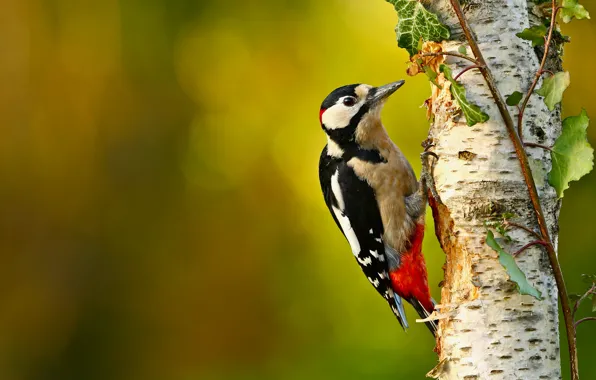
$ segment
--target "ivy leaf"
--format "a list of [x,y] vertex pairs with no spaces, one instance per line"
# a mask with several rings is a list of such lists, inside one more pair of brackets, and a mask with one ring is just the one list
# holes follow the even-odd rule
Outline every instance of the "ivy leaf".
[[541,89],[536,90],[536,93],[544,97],[544,101],[550,111],[553,111],[556,105],[561,102],[563,93],[570,83],[570,77],[568,72],[558,72],[556,74],[544,79]]
[[509,106],[515,106],[519,104],[522,99],[523,95],[521,92],[517,91],[515,91],[506,98],[506,104]]
[[541,292],[534,288],[528,281],[525,275],[518,266],[513,256],[505,251],[503,249],[497,242],[492,231],[488,230],[486,240],[487,245],[497,252],[499,253],[499,261],[506,271],[510,280],[516,284],[520,293],[529,295],[539,300],[541,299]]
[[578,4],[578,0],[563,0],[562,5],[561,14],[562,20],[566,23],[570,22],[573,18],[580,19],[590,19],[589,13],[582,5]]
[[451,82],[451,93],[457,101],[464,114],[468,126],[472,126],[478,123],[489,121],[489,116],[481,110],[479,106],[469,102],[466,97],[466,91],[463,85],[454,80],[452,73],[449,67],[445,65],[441,65],[440,70],[445,76],[446,79]]
[[545,41],[544,38],[548,32],[548,28],[544,25],[536,25],[529,28],[524,29],[523,31],[516,34],[516,36],[522,39],[527,40],[532,42],[532,47],[544,45]]
[[563,122],[563,127],[561,135],[559,136],[551,150],[552,169],[548,176],[548,181],[555,189],[559,198],[563,198],[563,193],[569,186],[569,182],[578,180],[583,176],[589,173],[593,167],[593,155],[594,151],[587,140],[587,128],[589,123],[589,119],[585,110],[582,110],[581,115],[568,117]]
[[441,23],[436,15],[426,10],[424,6],[417,0],[386,0],[390,3],[393,4],[398,14],[398,23],[396,29],[398,46],[407,50],[411,56],[417,53],[419,40],[440,42],[440,41],[449,39],[450,35],[450,31],[448,27]]

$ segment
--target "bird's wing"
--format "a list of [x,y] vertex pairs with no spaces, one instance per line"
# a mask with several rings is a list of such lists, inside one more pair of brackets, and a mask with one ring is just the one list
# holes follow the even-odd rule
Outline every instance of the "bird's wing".
[[320,169],[320,181],[326,203],[334,219],[351,246],[352,251],[357,261],[368,280],[388,303],[404,329],[408,327],[401,299],[393,293],[388,272],[388,263],[382,238],[384,230],[380,213],[373,190],[366,182],[359,179],[352,169],[344,161],[328,157],[325,150],[321,156]]

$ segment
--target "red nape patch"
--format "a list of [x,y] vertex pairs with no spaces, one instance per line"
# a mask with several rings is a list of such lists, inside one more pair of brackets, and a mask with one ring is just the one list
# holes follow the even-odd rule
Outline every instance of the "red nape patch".
[[390,273],[390,277],[393,290],[404,299],[415,298],[429,311],[434,309],[431,299],[428,285],[427,272],[424,258],[421,251],[424,234],[424,225],[418,224],[412,236],[410,249],[401,255],[401,263],[400,267]]
[[323,124],[322,119],[322,117],[324,113],[327,110],[323,108],[321,110],[320,108],[319,119],[321,124]]

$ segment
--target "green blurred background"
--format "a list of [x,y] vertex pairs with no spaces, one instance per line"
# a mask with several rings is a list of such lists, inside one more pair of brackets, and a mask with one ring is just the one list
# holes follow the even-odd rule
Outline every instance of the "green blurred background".
[[[318,105],[331,89],[349,83],[382,84],[405,77],[407,54],[396,47],[393,30],[396,19],[392,6],[381,0],[286,1],[144,0],[3,0],[0,23],[0,380],[73,380],[398,379],[421,379],[434,364],[433,342],[425,328],[418,325],[403,334],[389,310],[361,274],[346,243],[327,212],[319,192],[316,162],[325,139],[317,120]],[[560,253],[570,290],[581,290],[580,272],[596,272],[594,223],[596,175],[590,175],[567,191],[561,218]],[[421,105],[430,92],[426,78],[408,78],[408,84],[389,102],[383,116],[392,136],[419,170],[417,157],[428,126]],[[593,61],[596,22],[578,21],[563,29],[573,38],[566,51],[565,64],[574,79],[564,101],[565,114],[577,114],[582,106],[595,116]],[[596,379],[596,324],[579,327],[580,360],[583,379]],[[431,231],[425,243],[433,294],[438,299],[444,259]],[[596,15],[596,6],[588,2],[587,7]],[[596,142],[594,125],[590,136]]]

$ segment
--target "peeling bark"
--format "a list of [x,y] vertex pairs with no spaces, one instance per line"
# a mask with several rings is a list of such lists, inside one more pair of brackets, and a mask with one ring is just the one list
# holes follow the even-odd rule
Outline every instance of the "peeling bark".
[[[518,257],[517,262],[530,281],[542,294],[542,300],[519,294],[499,262],[497,254],[485,244],[486,229],[483,222],[498,219],[504,212],[516,214],[514,221],[536,230],[536,220],[514,150],[501,117],[480,73],[472,69],[460,78],[467,91],[468,99],[490,115],[489,122],[469,127],[451,97],[448,83],[443,83],[442,90],[433,86],[433,96],[430,101],[434,117],[429,136],[435,144],[434,151],[440,158],[435,168],[434,177],[443,205],[432,204],[437,236],[446,254],[445,277],[441,298],[441,314],[448,316],[440,321],[436,349],[442,364],[431,375],[441,379],[561,379],[558,319],[557,289],[546,252],[539,246],[532,247]],[[537,21],[529,14],[534,4],[525,0],[471,0],[465,2],[466,15],[502,94],[507,95],[515,91],[527,91],[539,65],[539,59],[532,46],[514,35]],[[524,139],[529,142],[552,146],[561,129],[560,109],[550,113],[538,95],[530,100],[524,119]],[[528,148],[530,161],[553,242],[557,243],[559,203],[554,190],[547,184],[546,175],[551,168],[550,155],[542,149]],[[448,0],[439,0],[431,3],[431,8],[451,28],[453,41],[442,43],[443,51],[456,51],[463,40],[462,33]],[[536,238],[522,230],[511,230],[512,243],[507,248],[511,253]],[[456,74],[470,64],[466,60],[447,56],[445,62]],[[560,65],[558,58],[551,65]]]

